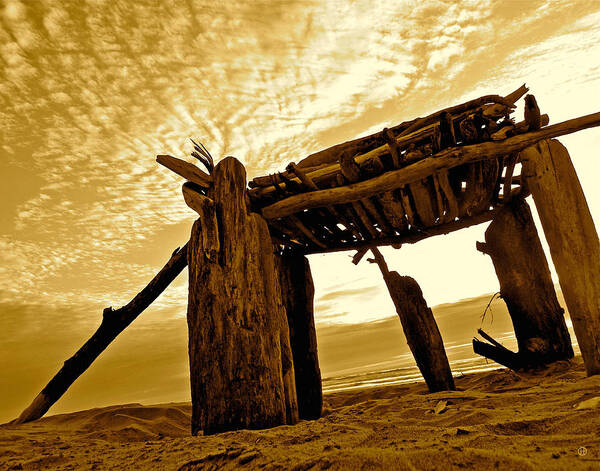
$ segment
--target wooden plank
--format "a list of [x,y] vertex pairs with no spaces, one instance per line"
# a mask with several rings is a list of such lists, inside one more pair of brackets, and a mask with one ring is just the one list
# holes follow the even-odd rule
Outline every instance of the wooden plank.
[[407,229],[407,221],[405,217],[404,209],[400,200],[391,192],[386,192],[377,197],[382,207],[385,217],[396,231],[401,232]]
[[451,186],[448,175],[448,171],[441,171],[436,174],[438,183],[448,205],[448,209],[447,213],[444,218],[444,222],[448,222],[453,221],[459,216],[459,206],[454,192]]
[[558,140],[542,141],[521,151],[520,158],[523,169],[521,174],[534,199],[570,316],[588,375],[600,374],[600,241],[580,183],[566,148]]

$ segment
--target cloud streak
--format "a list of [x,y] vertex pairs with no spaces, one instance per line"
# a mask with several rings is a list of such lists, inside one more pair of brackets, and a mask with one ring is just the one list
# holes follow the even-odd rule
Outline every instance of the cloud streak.
[[[278,169],[314,151],[457,101],[465,94],[509,90],[522,79],[509,73],[514,61],[528,61],[534,69],[538,52],[551,64],[553,51],[565,47],[564,34],[571,45],[600,38],[596,21],[586,20],[599,9],[590,2],[524,2],[519,16],[502,2],[403,1],[390,4],[333,1],[245,2],[223,5],[210,2],[142,2],[88,1],[66,3],[9,1],[5,2],[0,14],[0,146],[4,193],[0,239],[0,283],[15,301],[31,295],[62,302],[114,300],[139,289],[168,257],[174,247],[185,242],[194,214],[182,203],[179,180],[154,163],[155,154],[168,153],[182,157],[192,151],[187,137],[200,138],[215,156],[235,155],[246,164],[249,177]],[[597,65],[582,72],[586,81],[598,81]],[[186,303],[183,280],[175,292],[182,307]],[[588,56],[579,49],[579,62]],[[573,79],[566,73],[561,82]]]

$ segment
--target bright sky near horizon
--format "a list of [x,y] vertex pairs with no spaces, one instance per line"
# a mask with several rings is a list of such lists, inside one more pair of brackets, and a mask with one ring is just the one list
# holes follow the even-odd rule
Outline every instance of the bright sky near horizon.
[[[97,326],[103,306],[121,306],[137,293],[166,261],[174,248],[186,242],[195,214],[184,205],[180,190],[181,180],[155,162],[155,154],[166,153],[185,158],[192,149],[188,138],[199,138],[215,156],[235,155],[246,165],[249,177],[280,169],[319,149],[488,93],[507,94],[525,82],[553,123],[600,110],[600,2],[587,0],[425,1],[290,1],[206,2],[184,1],[77,1],[65,2],[0,0],[0,312],[9,332],[31,330],[55,323],[82,322]],[[482,240],[484,225],[396,250],[384,249],[390,267],[417,279],[431,305],[498,290],[491,262],[475,250],[475,240]],[[316,287],[316,322],[354,322],[388,316],[395,312],[376,267],[363,262],[355,268],[347,254],[310,256]],[[594,129],[561,138],[570,151],[596,222],[600,220],[600,130]],[[185,315],[188,276],[182,275],[152,307],[178,317]],[[522,117],[522,101],[516,116]]]

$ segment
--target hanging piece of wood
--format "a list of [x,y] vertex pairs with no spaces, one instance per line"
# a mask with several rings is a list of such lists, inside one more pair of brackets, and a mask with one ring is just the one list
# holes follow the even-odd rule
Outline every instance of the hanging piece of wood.
[[522,169],[521,175],[533,197],[546,238],[577,339],[588,375],[600,374],[600,241],[581,186],[567,150],[558,140],[547,140],[525,149],[520,154]]
[[427,177],[436,172],[479,160],[496,158],[510,153],[519,151],[539,141],[552,137],[564,135],[592,127],[600,126],[600,112],[573,119],[531,132],[515,136],[499,142],[487,142],[461,147],[450,148],[442,151],[435,155],[398,170],[387,172],[377,177],[344,186],[291,196],[268,206],[262,209],[262,215],[268,219],[286,216],[302,210],[333,204],[338,204],[352,202],[384,192],[393,190],[401,186]]
[[[243,428],[262,428],[295,423],[298,419],[294,365],[290,343],[289,328],[276,270],[272,243],[266,223],[258,214],[249,212],[246,203],[246,174],[242,163],[229,156],[217,164],[213,172],[214,183],[207,194],[215,203],[215,216],[194,222],[188,248],[189,277],[188,320],[192,415],[192,434],[210,434]],[[203,239],[207,233],[219,233],[220,249],[213,260],[205,260]]]
[[501,297],[506,304],[514,327],[518,348],[519,368],[534,367],[572,358],[573,354],[570,336],[565,322],[563,310],[560,306],[555,292],[548,264],[528,205],[523,198],[514,198],[511,202],[500,209],[485,233],[485,243],[478,243],[477,248],[491,257],[499,281]]
[[194,165],[186,161],[167,155],[157,155],[156,161],[160,164],[189,181],[193,182],[203,188],[209,188],[212,182],[212,177]]
[[390,271],[381,252],[376,248],[371,248],[375,259],[368,259],[378,265],[398,314],[409,346],[419,368],[426,382],[430,392],[455,389],[454,382],[440,332],[431,311],[423,297],[422,292],[418,284],[413,278],[406,276],[400,276],[396,271]]
[[99,327],[89,340],[70,358],[64,362],[63,366],[18,418],[12,421],[13,424],[21,424],[41,418],[50,408],[121,332],[135,320],[166,288],[179,274],[187,266],[187,251],[188,243],[180,249],[175,250],[169,260],[144,289],[139,293],[126,305],[116,310],[109,308],[104,309],[102,321]]

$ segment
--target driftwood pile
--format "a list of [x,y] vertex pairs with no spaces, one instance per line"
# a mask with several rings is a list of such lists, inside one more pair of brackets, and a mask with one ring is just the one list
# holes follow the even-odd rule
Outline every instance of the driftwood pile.
[[600,125],[600,112],[552,125],[532,95],[525,96],[525,120],[518,122],[512,117],[517,101],[529,91],[524,85],[506,96],[488,95],[310,155],[278,174],[256,177],[246,184],[245,168],[231,156],[216,164],[205,146],[195,142],[193,155],[207,170],[169,155],[157,155],[157,161],[185,179],[182,189],[184,200],[198,215],[189,243],[175,252],[165,266],[129,304],[117,310],[106,308],[99,329],[64,366],[14,423],[39,419],[93,361],[166,287],[187,265],[189,269],[188,329],[193,410],[192,431],[210,433],[239,428],[259,428],[317,418],[321,415],[322,395],[313,312],[314,287],[306,254],[356,250],[353,261],[356,265],[370,249],[392,297],[410,347],[431,391],[455,388],[439,330],[416,281],[389,270],[377,246],[402,245],[492,220],[484,241],[476,247],[491,258],[515,328],[519,351],[512,353],[482,331],[480,335],[489,342],[474,340],[474,351],[515,369],[537,366],[573,356],[569,335],[525,196],[531,194],[537,207],[589,376],[600,372],[600,244],[587,204],[565,147],[551,138]]

